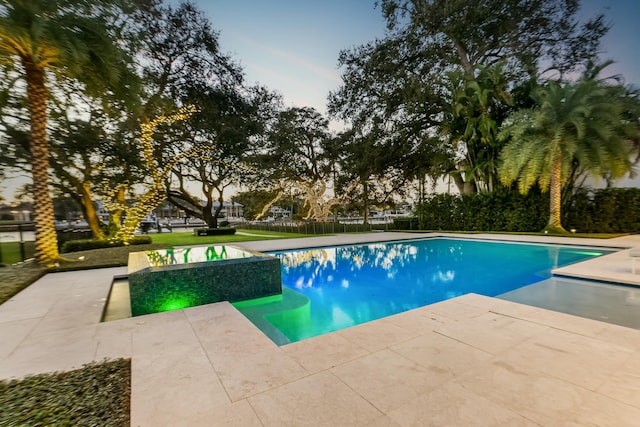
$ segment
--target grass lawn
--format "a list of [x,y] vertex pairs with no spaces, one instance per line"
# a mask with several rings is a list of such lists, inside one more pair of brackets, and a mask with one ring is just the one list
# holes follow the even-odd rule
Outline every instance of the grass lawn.
[[[0,242],[0,261],[5,264],[14,264],[22,261],[20,243],[18,242]],[[25,259],[32,258],[35,250],[35,242],[31,241],[25,241],[24,244]]]
[[241,234],[213,236],[194,236],[192,232],[178,232],[170,233],[150,234],[153,244],[158,244],[172,246],[203,245],[210,244],[227,243],[262,240],[290,238],[313,237],[318,235],[301,234],[297,233],[287,233],[263,231],[251,230],[240,230],[236,233],[247,233],[247,235]]

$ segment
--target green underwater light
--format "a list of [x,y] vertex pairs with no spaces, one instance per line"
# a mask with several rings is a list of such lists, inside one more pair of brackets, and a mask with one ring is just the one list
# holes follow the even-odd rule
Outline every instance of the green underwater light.
[[162,303],[158,308],[158,312],[172,311],[181,309],[193,306],[192,299],[186,296],[178,296],[169,299]]
[[600,256],[604,254],[601,252],[597,252],[579,251],[573,251],[573,253],[581,255],[592,256]]

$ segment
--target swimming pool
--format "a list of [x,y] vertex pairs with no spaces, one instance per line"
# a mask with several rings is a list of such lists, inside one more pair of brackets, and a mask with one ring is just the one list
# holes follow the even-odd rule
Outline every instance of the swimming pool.
[[[293,342],[341,329],[472,292],[488,296],[496,296],[550,277],[552,269],[612,252],[600,248],[512,243],[458,239],[431,238],[419,240],[379,243],[272,252],[281,259],[282,285],[293,292],[285,292],[280,300],[246,302],[235,306],[278,344]],[[295,294],[298,301],[292,310],[289,298]]]

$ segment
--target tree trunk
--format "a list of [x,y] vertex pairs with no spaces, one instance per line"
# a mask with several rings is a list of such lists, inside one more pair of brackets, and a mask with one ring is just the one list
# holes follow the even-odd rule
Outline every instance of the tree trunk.
[[545,230],[553,232],[566,232],[562,226],[561,221],[561,197],[562,183],[561,179],[562,167],[562,159],[560,150],[556,150],[554,157],[550,180],[550,215],[548,224]]
[[214,228],[218,228],[218,217],[223,207],[223,202],[224,198],[223,197],[223,192],[220,190],[219,192],[218,205],[213,215],[214,223],[213,229]]
[[35,247],[35,257],[38,262],[45,265],[52,265],[59,259],[58,242],[54,222],[54,211],[49,189],[49,151],[46,126],[47,120],[46,100],[47,96],[45,82],[44,71],[36,66],[30,59],[22,58],[22,64],[26,73],[28,106],[30,121],[30,130],[29,141],[33,182],[34,217],[36,238]]
[[449,176],[453,178],[454,183],[460,194],[464,194],[464,187],[465,183],[460,172],[456,171],[451,171],[450,173],[449,171]]
[[206,193],[206,202],[202,209],[202,220],[206,223],[208,228],[217,228],[217,221],[216,216],[213,212],[213,196],[212,191],[210,188]]
[[364,214],[363,223],[364,225],[368,225],[369,213],[369,193],[368,182],[365,178],[365,180],[363,180],[363,188],[364,210]]
[[81,198],[86,220],[88,224],[92,231],[95,238],[101,240],[105,238],[101,222],[98,216],[90,194],[90,182],[84,182],[81,187]]

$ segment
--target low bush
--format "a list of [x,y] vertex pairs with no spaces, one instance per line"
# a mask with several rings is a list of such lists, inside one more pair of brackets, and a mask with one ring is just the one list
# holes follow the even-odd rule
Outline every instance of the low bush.
[[[62,245],[61,252],[66,253],[97,249],[125,246],[123,242],[118,240],[103,240],[87,239],[85,240],[73,240],[66,242]],[[146,236],[136,236],[130,241],[129,245],[136,245],[151,244],[152,240],[150,236],[144,235]]]
[[600,190],[582,190],[576,191],[564,206],[563,225],[568,229],[575,229],[579,232],[624,233],[633,233],[640,232],[640,188],[613,188]]
[[193,230],[194,236],[207,236],[228,235],[233,235],[237,231],[233,228],[197,228]]
[[393,230],[419,230],[419,223],[418,218],[414,217],[408,218],[393,218]]
[[[525,195],[514,192],[497,191],[472,195],[458,195],[442,194],[434,195],[416,208],[416,217],[411,221],[418,221],[419,229],[432,230],[527,232],[541,231],[547,224],[549,216],[549,194],[533,190]],[[580,233],[640,233],[640,188],[614,188],[598,190],[577,190],[563,201],[562,212],[562,223],[566,230],[574,229]],[[395,229],[414,229],[412,224],[396,220]]]
[[435,195],[417,207],[416,214],[419,228],[425,230],[491,231],[523,232],[538,231],[544,227],[548,218],[549,203],[548,195],[533,191],[526,195],[522,195],[516,192],[496,192],[471,195],[459,195],[441,194]]
[[0,425],[7,426],[130,426],[130,389],[131,379],[130,359],[118,359],[113,361],[90,364],[81,369],[68,372],[37,375],[18,380],[0,381]]

